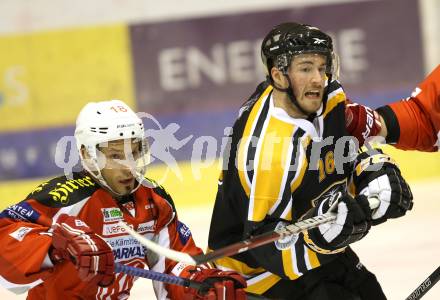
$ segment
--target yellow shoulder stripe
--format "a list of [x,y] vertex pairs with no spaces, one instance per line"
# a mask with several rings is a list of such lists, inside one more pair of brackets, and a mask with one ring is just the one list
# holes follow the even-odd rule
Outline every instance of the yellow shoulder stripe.
[[347,101],[345,93],[344,93],[341,88],[340,92],[339,92],[327,100],[327,103],[325,111],[323,114],[323,118],[324,117],[338,105],[339,103]]
[[250,141],[252,128],[254,128],[256,121],[257,123],[259,113],[262,108],[264,100],[268,94],[272,91],[273,87],[269,85],[261,95],[252,109],[249,116],[244,129],[243,136],[240,142],[238,150],[237,164],[238,172],[241,184],[247,195],[249,198],[250,192],[250,186],[247,180],[246,167],[246,159],[248,147]]

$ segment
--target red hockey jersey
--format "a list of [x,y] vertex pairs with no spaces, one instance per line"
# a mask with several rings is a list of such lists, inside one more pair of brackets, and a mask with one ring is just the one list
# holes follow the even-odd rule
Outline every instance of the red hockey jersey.
[[414,91],[410,97],[378,109],[379,113],[383,116],[387,126],[388,132],[387,141],[394,142],[396,147],[405,150],[438,151],[440,146],[440,64],[434,70]]
[[[189,275],[187,267],[151,253],[136,240],[126,233],[117,223],[122,220],[147,238],[154,240],[163,246],[195,255],[203,252],[194,243],[189,229],[178,220],[175,208],[171,198],[162,187],[155,185],[149,187],[144,184],[123,204],[117,201],[86,174],[82,173],[74,173],[72,179],[62,176],[46,182],[37,187],[25,200],[9,207],[0,213],[0,243],[2,247],[0,254],[0,283],[8,289],[16,293],[28,292],[28,299],[63,300],[74,299],[127,299],[134,280],[132,276],[120,273],[116,274],[116,279],[112,285],[106,288],[90,286],[80,280],[73,264],[69,260],[53,266],[48,256],[47,251],[51,245],[50,227],[57,219],[59,215],[65,213],[80,218],[111,245],[116,262],[140,268],[147,267],[155,271],[186,277]],[[183,287],[154,282],[153,286],[158,299],[183,299]]]

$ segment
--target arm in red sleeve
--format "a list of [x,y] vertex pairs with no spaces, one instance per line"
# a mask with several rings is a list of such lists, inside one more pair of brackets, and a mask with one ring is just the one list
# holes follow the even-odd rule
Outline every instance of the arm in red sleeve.
[[439,143],[440,119],[440,66],[436,66],[438,67],[417,87],[409,98],[378,108],[377,111],[382,117],[386,125],[387,131],[387,142],[395,144],[396,148],[407,150],[416,150],[430,152],[438,150]]
[[[203,253],[201,249],[197,247],[192,237],[190,229],[183,223],[179,219],[171,196],[167,193],[163,187],[157,186],[151,195],[151,199],[154,204],[155,214],[157,218],[154,235],[147,237],[164,247],[172,249],[177,251],[189,253],[191,255],[195,255]],[[189,270],[193,267],[167,259],[152,252],[147,249],[146,254],[146,260],[149,268],[154,271],[188,278],[190,275]],[[175,299],[183,299],[184,291],[184,287],[175,285],[168,285],[154,280],[153,287],[158,299],[166,298]]]
[[[194,255],[201,254],[202,250],[196,246],[189,228],[183,223],[178,220],[176,216],[171,223],[162,229],[160,231],[156,237],[156,241],[163,246],[168,247],[174,250],[187,253]],[[158,261],[154,265],[149,267],[154,271],[166,273],[176,276],[188,278],[190,274],[189,270],[195,268],[192,266],[188,266],[183,263],[178,263],[160,256]],[[163,293],[167,293],[170,299],[183,299],[184,291],[184,287],[180,286],[157,283],[152,283],[155,289],[157,294],[163,295]],[[147,258],[150,264],[150,257]],[[149,253],[151,255],[155,254]]]
[[39,204],[33,200],[26,200],[9,207],[0,213],[0,243],[2,247],[0,254],[0,278],[3,286],[13,292],[18,293],[24,293],[30,288],[40,283],[50,274],[52,265],[48,256],[48,250],[51,244],[51,238],[47,233],[51,223],[50,219],[43,215],[38,208]]

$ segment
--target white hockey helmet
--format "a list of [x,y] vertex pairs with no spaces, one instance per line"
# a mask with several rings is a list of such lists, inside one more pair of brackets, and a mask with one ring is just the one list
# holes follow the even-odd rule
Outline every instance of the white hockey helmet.
[[[135,191],[143,180],[148,160],[148,145],[144,136],[144,128],[142,120],[138,117],[134,111],[123,102],[119,100],[111,100],[99,102],[91,102],[84,106],[77,118],[76,122],[75,137],[77,146],[83,167],[101,183],[101,184],[112,192],[118,195],[114,190],[112,190],[103,177],[100,170],[104,167],[98,156],[97,145],[117,140],[128,140],[135,139],[141,141],[141,156],[136,163],[137,167],[134,171],[134,175],[137,180],[137,185],[131,192]],[[80,151],[83,146],[91,157],[87,160]]]

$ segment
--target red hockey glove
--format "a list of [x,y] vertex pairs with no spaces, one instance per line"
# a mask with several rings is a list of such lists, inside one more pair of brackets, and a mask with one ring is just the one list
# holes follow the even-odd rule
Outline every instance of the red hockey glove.
[[378,135],[381,129],[381,124],[379,115],[369,107],[354,103],[346,105],[345,113],[346,123],[346,128],[350,135],[356,137],[359,143],[359,146],[362,146],[368,137]]
[[185,300],[193,299],[212,300],[243,300],[247,299],[244,289],[247,285],[245,280],[242,276],[235,272],[227,271],[223,271],[216,269],[199,269],[191,271],[192,273],[189,279],[207,284],[208,288],[204,290],[197,290],[190,288],[185,288]]
[[57,223],[52,226],[53,230],[52,247],[49,253],[52,262],[57,263],[63,260],[69,260],[73,262],[76,267],[79,276],[81,280],[89,282],[94,282],[100,286],[108,286],[112,284],[114,279],[114,260],[111,247],[100,237],[96,234],[81,220],[63,213],[58,219]]

